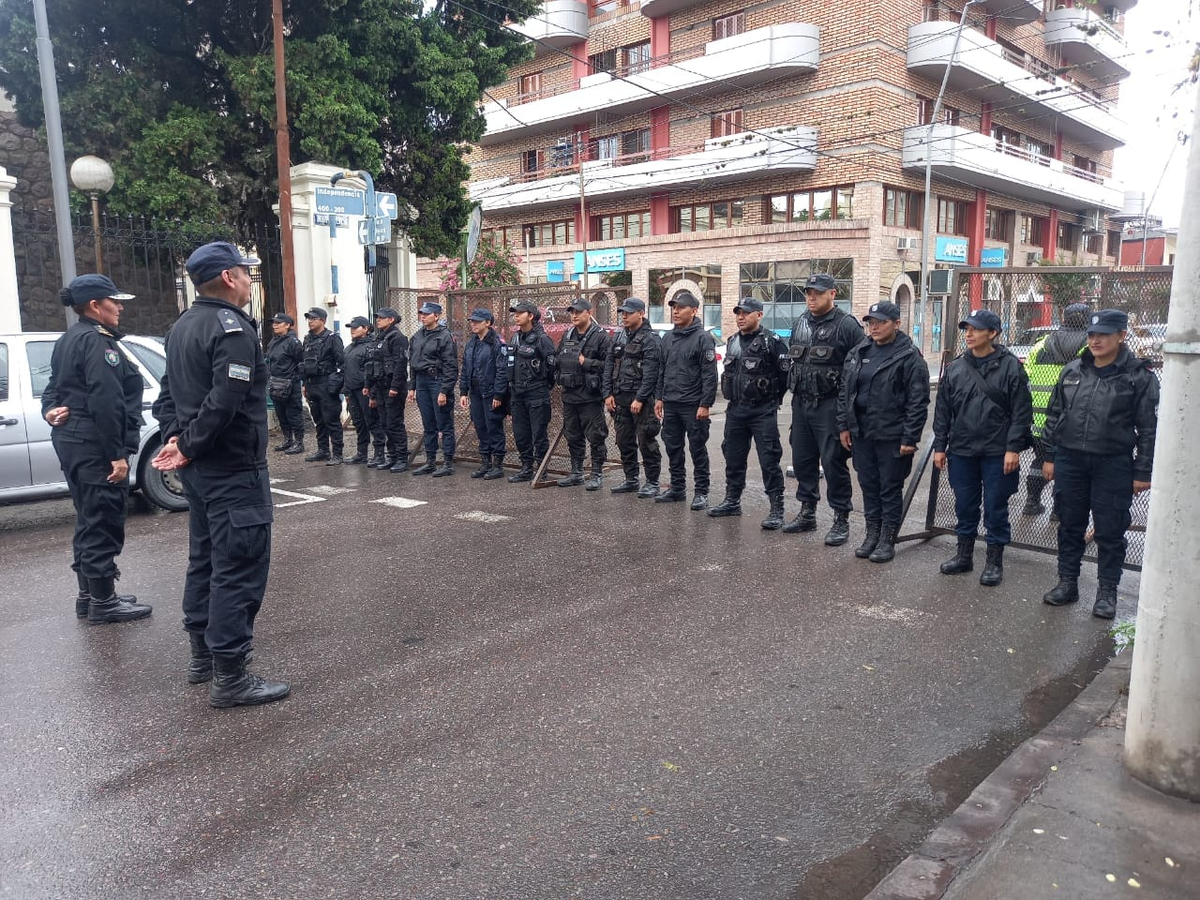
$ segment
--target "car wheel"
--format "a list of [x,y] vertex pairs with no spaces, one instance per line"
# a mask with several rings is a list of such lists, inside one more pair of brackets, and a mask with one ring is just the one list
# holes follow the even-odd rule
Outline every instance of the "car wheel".
[[150,466],[150,461],[157,452],[157,447],[152,448],[148,447],[143,457],[138,478],[138,485],[142,494],[152,505],[170,512],[185,511],[190,507],[177,472],[162,472]]

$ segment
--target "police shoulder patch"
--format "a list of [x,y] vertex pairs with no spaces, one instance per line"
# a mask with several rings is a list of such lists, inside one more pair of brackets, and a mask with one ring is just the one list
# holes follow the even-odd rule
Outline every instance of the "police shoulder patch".
[[107,364],[113,367],[119,366],[120,359],[118,351],[111,349],[106,349],[104,352],[104,359]]
[[706,351],[705,356],[706,361],[711,362],[715,360],[716,356],[715,349],[710,348]]
[[228,377],[231,379],[250,382],[251,378],[251,368],[247,365],[232,363],[228,367]]
[[101,335],[108,337],[115,337],[115,335],[103,325],[96,325],[95,328],[97,332]]
[[218,314],[219,321],[223,329],[226,334],[235,333],[239,333],[243,331],[241,323],[235,313],[229,310],[221,310]]

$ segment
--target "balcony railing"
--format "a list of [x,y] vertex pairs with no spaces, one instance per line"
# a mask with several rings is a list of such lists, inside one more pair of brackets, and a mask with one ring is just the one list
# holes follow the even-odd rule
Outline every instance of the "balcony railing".
[[537,49],[561,49],[586,40],[588,33],[588,4],[583,0],[546,0],[540,10],[523,23],[513,28],[533,41]]
[[1044,39],[1047,46],[1061,48],[1065,58],[1072,64],[1083,66],[1094,76],[1122,78],[1130,74],[1127,65],[1129,52],[1124,36],[1110,25],[1103,17],[1086,8],[1073,7],[1050,10],[1046,15]]

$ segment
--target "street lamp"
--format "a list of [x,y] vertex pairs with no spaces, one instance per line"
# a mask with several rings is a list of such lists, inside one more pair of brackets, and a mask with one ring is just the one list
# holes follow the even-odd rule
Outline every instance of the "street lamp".
[[114,175],[111,166],[104,160],[95,156],[87,155],[75,160],[70,169],[70,179],[77,189],[90,195],[95,248],[96,273],[103,273],[102,249],[99,214],[99,201],[100,195],[108,192],[114,185]]

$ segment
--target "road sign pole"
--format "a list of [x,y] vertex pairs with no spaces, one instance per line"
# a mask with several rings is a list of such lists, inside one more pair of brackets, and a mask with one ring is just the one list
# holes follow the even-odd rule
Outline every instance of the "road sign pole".
[[[369,239],[367,245],[367,274],[372,275],[376,267],[377,261],[374,239],[374,218],[377,211],[376,206],[376,194],[373,176],[365,170],[345,170],[331,176],[330,181],[331,185],[336,185],[343,177],[356,177],[362,179],[366,185],[365,203],[364,213],[367,218],[368,235]],[[373,311],[373,304],[372,277],[367,278],[366,294],[367,308]]]

